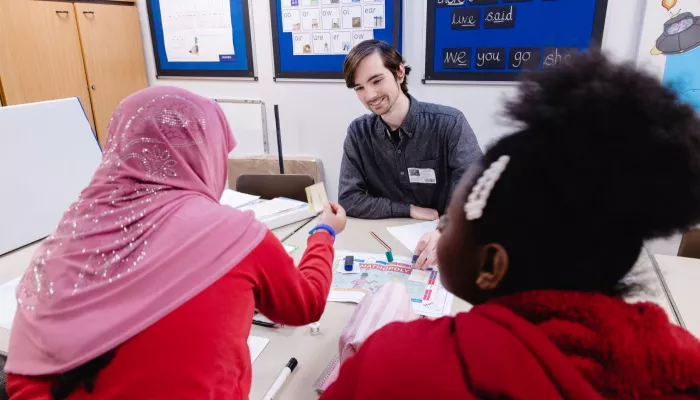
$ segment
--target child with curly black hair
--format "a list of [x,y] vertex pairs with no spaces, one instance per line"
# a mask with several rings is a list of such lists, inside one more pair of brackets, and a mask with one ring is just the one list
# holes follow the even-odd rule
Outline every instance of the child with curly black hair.
[[506,105],[508,115],[518,123],[517,131],[494,144],[479,164],[463,177],[441,222],[442,236],[438,245],[438,257],[443,283],[453,294],[476,305],[470,312],[431,321],[425,320],[387,325],[367,340],[356,355],[343,364],[338,381],[325,393],[324,399],[465,399],[482,398],[515,399],[700,399],[700,342],[685,330],[671,323],[662,308],[650,303],[627,304],[621,297],[632,287],[628,278],[645,240],[682,231],[700,222],[700,123],[693,109],[653,78],[624,65],[615,65],[598,53],[584,54],[556,72],[533,75],[521,87],[519,97]]

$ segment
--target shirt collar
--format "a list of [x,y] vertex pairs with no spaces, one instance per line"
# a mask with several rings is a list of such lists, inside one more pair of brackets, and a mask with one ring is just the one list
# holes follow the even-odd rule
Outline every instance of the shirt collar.
[[[400,134],[406,134],[409,138],[413,137],[418,119],[417,117],[418,111],[418,101],[413,96],[409,95],[408,96],[410,104],[408,112],[400,127]],[[376,122],[375,124],[376,132],[383,136],[388,138],[390,130],[388,126],[380,116],[376,116]]]

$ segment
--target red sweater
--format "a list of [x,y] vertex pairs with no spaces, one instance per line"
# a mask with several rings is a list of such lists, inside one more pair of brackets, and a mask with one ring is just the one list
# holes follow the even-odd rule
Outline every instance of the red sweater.
[[[308,247],[297,270],[293,261],[273,234],[268,232],[265,238],[249,255],[227,274],[205,290],[151,326],[120,346],[114,359],[98,374],[93,393],[88,395],[82,389],[69,396],[69,400],[94,399],[168,399],[247,399],[250,391],[252,371],[247,340],[255,307],[274,321],[289,325],[302,325],[319,320],[325,307],[332,277],[333,241],[329,234],[321,231],[308,238]],[[50,381],[45,378],[19,376],[9,374],[7,385],[11,400],[49,400]]]
[[339,378],[325,393],[322,399],[441,399],[574,399],[670,399],[681,400],[700,399],[700,342],[686,331],[670,323],[664,311],[652,303],[628,304],[619,299],[593,294],[548,291],[528,293],[506,297],[450,318],[390,324],[373,335],[363,344],[358,353],[343,364]]

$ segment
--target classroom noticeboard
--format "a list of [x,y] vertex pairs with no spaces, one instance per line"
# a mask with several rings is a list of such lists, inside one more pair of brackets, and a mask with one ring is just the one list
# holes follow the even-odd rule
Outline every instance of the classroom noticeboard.
[[608,0],[428,0],[426,26],[426,64],[424,82],[431,81],[512,81],[517,79],[520,72],[527,70],[545,71],[562,65],[574,54],[590,48],[600,48]]
[[247,78],[256,80],[251,39],[249,0],[147,0],[147,5],[156,66],[158,76],[230,77]]
[[402,0],[270,0],[275,71],[274,79],[343,79],[342,68],[345,57],[352,47],[364,40],[375,39],[385,41],[401,51]]

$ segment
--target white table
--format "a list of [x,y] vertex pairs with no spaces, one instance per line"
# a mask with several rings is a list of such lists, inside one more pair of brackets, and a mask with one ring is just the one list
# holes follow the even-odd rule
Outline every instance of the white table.
[[[286,399],[306,399],[318,397],[313,388],[316,380],[338,350],[339,336],[355,308],[355,304],[331,303],[327,305],[321,320],[321,331],[319,335],[312,336],[308,327],[296,327],[268,328],[253,326],[251,330],[252,335],[270,338],[270,343],[253,365],[253,379],[250,398],[254,400],[262,398],[289,358],[296,357],[299,361],[299,365],[280,392],[278,397]],[[380,220],[365,220],[349,219],[347,229],[337,237],[335,248],[339,250],[347,250],[372,253],[384,253],[385,249],[374,239],[370,236],[369,231],[373,231],[392,247],[394,255],[411,257],[412,251],[406,248],[386,231],[386,227],[401,225],[418,222],[406,219]],[[655,273],[652,260],[645,250],[641,254],[636,269],[646,285],[651,288],[651,292],[630,300],[647,300],[657,302],[672,316],[673,312]],[[28,265],[33,252],[37,245],[35,244],[0,258],[0,284],[22,274]],[[292,255],[298,263],[305,249],[309,229],[315,225],[315,219],[305,225],[301,222],[292,227],[285,227],[272,231],[287,245],[299,246]],[[471,308],[469,304],[459,299],[454,300],[452,313],[467,311]],[[9,332],[0,328],[0,352],[6,351]]]
[[[0,257],[0,284],[3,284],[17,277],[22,275],[29,265],[31,261],[33,254],[42,242],[39,241],[4,255]],[[4,328],[0,327],[0,354],[6,355],[9,344],[10,331]]]
[[679,318],[680,324],[700,339],[700,313],[697,308],[700,307],[700,293],[698,290],[698,284],[700,281],[700,259],[696,259],[661,255],[653,255],[656,261],[662,277],[662,284],[666,284],[672,305]]
[[657,304],[665,311],[671,321],[676,324],[680,323],[669,300],[669,295],[662,284],[657,271],[654,265],[655,263],[654,256],[649,253],[647,249],[643,249],[637,262],[631,274],[635,282],[642,285],[644,291],[634,294],[625,299],[629,302],[649,301]]

